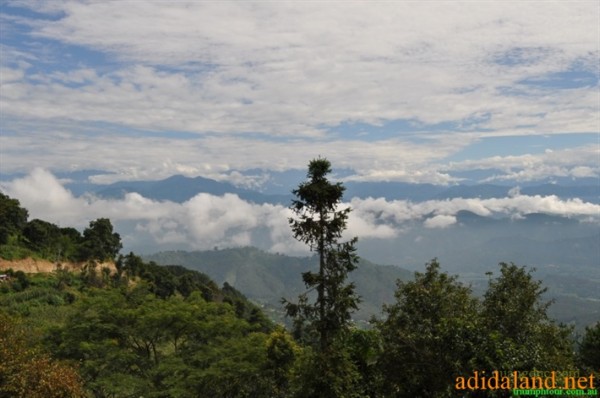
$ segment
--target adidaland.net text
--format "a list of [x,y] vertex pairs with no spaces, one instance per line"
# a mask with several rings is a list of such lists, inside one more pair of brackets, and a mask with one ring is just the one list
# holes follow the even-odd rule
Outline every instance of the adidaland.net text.
[[594,389],[597,385],[597,379],[594,374],[579,376],[579,372],[547,371],[534,371],[522,372],[516,371],[508,372],[492,371],[490,375],[484,371],[475,371],[472,375],[468,377],[459,376],[456,379],[455,389],[460,390],[496,390],[501,389],[505,390],[524,389],[559,389],[563,390],[580,389]]

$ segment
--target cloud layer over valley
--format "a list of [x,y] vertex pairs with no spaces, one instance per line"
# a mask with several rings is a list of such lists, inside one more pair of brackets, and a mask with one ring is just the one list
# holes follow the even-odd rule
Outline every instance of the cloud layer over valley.
[[[91,220],[101,217],[107,217],[111,219],[122,236],[126,250],[156,251],[163,249],[209,249],[215,247],[255,245],[276,252],[306,254],[306,247],[293,239],[287,220],[293,214],[283,205],[259,204],[245,201],[233,194],[218,196],[201,193],[182,203],[152,200],[135,193],[128,193],[121,199],[104,199],[90,195],[76,196],[66,189],[61,181],[48,171],[38,168],[28,175],[2,184],[1,188],[7,194],[20,200],[22,205],[30,210],[30,218],[40,218],[66,226],[75,226],[82,230]],[[352,198],[344,205],[352,208],[347,237],[356,236],[368,240],[387,240],[397,238],[412,227],[431,229],[461,227],[458,216],[460,212],[467,211],[482,217],[518,219],[529,213],[542,213],[596,223],[600,222],[600,205],[573,199],[564,200],[554,196],[527,196],[515,191],[509,197],[485,199],[472,198],[468,199],[431,200],[420,202],[379,198]]]

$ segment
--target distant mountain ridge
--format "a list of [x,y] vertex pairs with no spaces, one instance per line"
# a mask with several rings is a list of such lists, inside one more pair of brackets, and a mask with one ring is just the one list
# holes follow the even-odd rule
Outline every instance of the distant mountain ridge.
[[259,204],[266,203],[278,203],[289,202],[291,199],[291,195],[265,195],[259,192],[240,188],[228,183],[202,177],[196,177],[192,178],[179,175],[175,175],[165,179],[156,181],[133,181],[117,182],[104,187],[95,192],[98,196],[108,198],[121,198],[127,193],[135,192],[147,198],[158,200],[167,200],[179,203],[185,202],[200,193],[207,193],[212,195],[219,196],[229,193],[238,195],[242,199]]
[[[65,186],[76,196],[91,193],[104,198],[121,198],[127,193],[136,192],[150,199],[171,201],[181,203],[200,193],[206,193],[219,196],[229,193],[235,194],[245,200],[260,204],[265,203],[289,205],[292,198],[291,192],[304,178],[303,172],[296,170],[274,173],[272,179],[268,178],[262,189],[252,189],[242,188],[228,182],[224,182],[204,177],[188,177],[181,175],[175,175],[159,180],[120,181],[107,185],[93,183],[90,179],[96,175],[111,174],[100,170],[84,170],[73,172],[60,172],[55,175],[66,181]],[[344,196],[347,201],[353,198],[382,197],[388,200],[408,200],[416,202],[430,200],[440,200],[456,198],[478,198],[485,199],[509,196],[512,189],[519,186],[519,192],[524,195],[556,196],[563,199],[578,198],[586,202],[600,204],[600,179],[588,177],[579,179],[556,178],[556,181],[543,180],[526,182],[504,181],[493,184],[467,182],[456,185],[436,185],[428,183],[414,183],[387,181],[345,181],[346,192]],[[18,173],[10,174],[0,173],[0,181],[8,181],[26,176]],[[255,174],[263,175],[267,171],[253,170]]]
[[[128,181],[117,182],[106,186],[97,185],[94,192],[98,196],[106,198],[121,198],[127,193],[135,192],[150,199],[171,201],[181,203],[190,199],[200,193],[207,193],[212,195],[221,196],[227,193],[235,194],[244,200],[260,204],[264,203],[289,205],[292,198],[292,194],[265,194],[255,190],[240,188],[232,184],[202,177],[188,177],[181,175],[175,175],[162,180]],[[419,184],[396,182],[350,182],[345,183],[346,191],[344,196],[347,201],[353,197],[364,198],[371,197],[375,198],[383,197],[389,200],[406,200],[415,201],[440,200],[458,198],[476,198],[487,199],[511,196],[512,186],[487,184],[469,185],[457,185],[447,186],[428,184]],[[545,183],[540,185],[530,185],[519,189],[520,194],[532,196],[538,195],[543,196],[553,195],[565,199],[579,198],[584,201],[594,203],[600,203],[600,185],[562,185]]]

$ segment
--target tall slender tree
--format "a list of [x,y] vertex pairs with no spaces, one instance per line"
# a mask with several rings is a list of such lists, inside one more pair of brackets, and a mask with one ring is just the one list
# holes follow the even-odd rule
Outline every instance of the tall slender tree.
[[[350,208],[339,209],[345,187],[340,183],[332,183],[326,178],[331,171],[331,164],[327,159],[319,158],[310,161],[308,166],[307,181],[300,184],[298,188],[291,192],[298,198],[293,201],[291,207],[295,215],[289,222],[295,238],[309,246],[317,254],[319,261],[319,272],[306,272],[301,275],[308,290],[299,297],[298,303],[284,302],[287,315],[295,319],[297,327],[307,322],[318,335],[318,351],[322,353],[328,351],[336,337],[348,329],[352,311],[356,310],[359,300],[353,283],[346,283],[348,273],[356,268],[358,257],[355,253],[356,238],[340,243],[344,230],[346,229]],[[307,294],[316,289],[317,296],[315,303],[310,303]]]

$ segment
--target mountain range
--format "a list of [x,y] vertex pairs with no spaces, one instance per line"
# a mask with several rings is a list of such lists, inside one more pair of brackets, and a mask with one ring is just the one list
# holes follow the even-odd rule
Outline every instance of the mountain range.
[[[219,196],[228,193],[236,194],[241,198],[250,202],[288,205],[292,197],[291,192],[305,177],[304,172],[299,170],[267,173],[261,170],[250,170],[246,174],[256,173],[262,177],[261,183],[254,184],[251,188],[200,176],[194,177],[175,175],[163,179],[151,180],[119,181],[109,184],[94,183],[94,176],[107,175],[107,171],[95,170],[80,170],[71,172],[59,172],[55,175],[65,182],[65,186],[76,196],[90,193],[105,198],[121,198],[127,193],[136,192],[149,199],[166,200],[181,203],[201,192]],[[600,180],[596,178],[557,178],[553,180],[525,181],[505,181],[496,184],[484,183],[477,183],[467,179],[461,184],[441,185],[387,181],[369,182],[346,180],[342,179],[346,188],[345,195],[346,200],[353,198],[381,197],[390,200],[406,200],[415,201],[438,200],[457,198],[478,198],[483,199],[505,197],[512,195],[516,189],[523,195],[556,196],[563,199],[578,198],[585,202],[600,203]],[[0,181],[10,181],[17,178],[23,178],[23,174],[8,174],[0,173]],[[343,177],[348,173],[343,170],[337,173]]]
[[[318,262],[316,257],[296,257],[275,253],[269,253],[253,247],[245,247],[200,251],[165,251],[143,256],[146,261],[152,261],[162,265],[181,265],[204,273],[220,284],[227,282],[256,303],[260,304],[271,317],[284,322],[284,316],[281,302],[282,298],[292,301],[297,300],[298,295],[306,290],[301,278],[302,272],[317,270]],[[554,301],[549,310],[550,315],[558,321],[575,325],[580,331],[584,326],[600,320],[600,280],[597,274],[590,278],[585,273],[562,271],[550,272],[546,269],[535,273],[536,278],[540,278],[549,291],[545,298]],[[360,307],[354,318],[357,323],[366,324],[373,316],[380,317],[382,305],[393,303],[398,281],[406,281],[413,278],[413,272],[397,266],[377,265],[361,257],[357,270],[350,273],[349,280],[355,283],[357,292],[361,297]],[[462,278],[463,282],[471,286],[476,294],[482,295],[487,287],[487,276],[482,268],[476,277]],[[442,262],[442,271],[454,274]]]
[[[188,177],[180,175],[176,175],[157,181],[135,181],[117,182],[106,186],[98,185],[93,191],[96,195],[106,198],[121,198],[127,193],[136,192],[147,198],[159,200],[168,200],[179,203],[190,199],[200,192],[220,196],[226,193],[232,193],[237,195],[242,199],[259,204],[266,203],[288,205],[292,198],[292,194],[285,194],[263,193],[255,190],[240,188],[228,182],[222,182],[202,177]],[[485,199],[511,196],[514,187],[488,184],[442,186],[444,185],[401,183],[403,182],[356,182],[350,181],[344,184],[346,188],[345,199],[354,198],[382,197],[388,200],[408,200],[413,201],[440,200],[458,198],[476,198]],[[563,185],[546,183],[538,185],[526,186],[519,189],[521,194],[533,196],[538,195],[544,196],[553,195],[563,199],[578,198],[589,203],[600,203],[600,186],[587,182],[583,185]],[[80,190],[72,182],[71,186],[76,191]]]

